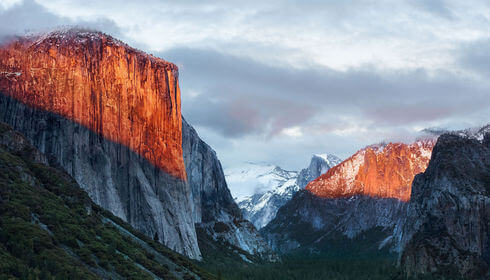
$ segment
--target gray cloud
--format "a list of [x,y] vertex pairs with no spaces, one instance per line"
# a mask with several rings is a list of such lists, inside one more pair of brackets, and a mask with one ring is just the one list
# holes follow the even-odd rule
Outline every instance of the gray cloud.
[[445,1],[441,0],[417,0],[413,1],[409,1],[409,2],[425,11],[438,16],[448,19],[455,19],[454,13],[453,13],[451,9],[447,6],[449,4]]
[[490,73],[490,38],[486,38],[464,44],[456,50],[456,56],[459,63],[466,69],[481,75],[486,79]]
[[[445,119],[489,108],[490,104],[487,92],[468,80],[447,72],[428,73],[424,70],[382,72],[370,67],[366,67],[343,72],[321,67],[301,69],[269,66],[251,59],[241,58],[206,50],[186,49],[175,49],[159,55],[180,65],[183,90],[183,104],[184,112],[192,123],[214,129],[226,136],[237,137],[250,134],[259,134],[274,135],[286,128],[301,125],[314,125],[312,120],[326,117],[337,123],[340,117],[350,117],[374,124],[378,127],[394,127]],[[200,93],[196,96],[187,96],[185,91]]]
[[17,4],[5,10],[0,7],[0,40],[13,36],[24,35],[30,33],[34,33],[47,31],[51,29],[67,25],[84,27],[103,31],[115,36],[121,36],[121,31],[114,22],[106,18],[97,18],[93,20],[75,20],[62,16],[56,15],[49,11],[43,6],[37,3],[33,0],[24,0],[21,4]]

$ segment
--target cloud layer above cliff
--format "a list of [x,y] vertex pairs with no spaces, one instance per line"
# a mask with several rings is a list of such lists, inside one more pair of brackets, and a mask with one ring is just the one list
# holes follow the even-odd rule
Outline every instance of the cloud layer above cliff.
[[263,1],[155,1],[136,1],[0,0],[0,36],[43,30],[57,26],[77,24],[100,29],[144,50],[158,55],[179,65],[183,100],[183,113],[209,144],[216,149],[225,166],[230,166],[242,161],[268,161],[292,169],[302,168],[313,153],[329,152],[344,157],[365,145],[385,140],[405,140],[417,136],[419,130],[428,127],[460,128],[480,125],[490,121],[490,83],[486,77],[490,72],[490,6],[486,1],[396,1],[355,0],[351,1],[291,1],[285,0]]

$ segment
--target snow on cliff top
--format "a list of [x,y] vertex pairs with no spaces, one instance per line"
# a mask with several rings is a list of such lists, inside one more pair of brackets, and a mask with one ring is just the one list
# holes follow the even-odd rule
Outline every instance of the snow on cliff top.
[[39,47],[45,45],[56,45],[58,48],[60,45],[71,44],[74,46],[82,46],[88,43],[104,40],[108,44],[113,46],[122,47],[129,51],[147,58],[153,63],[158,63],[170,66],[171,69],[174,70],[174,75],[178,76],[178,68],[176,65],[161,58],[154,56],[143,51],[132,47],[120,40],[115,38],[108,34],[98,31],[92,29],[67,26],[69,27],[62,27],[51,31],[40,33],[32,33],[25,36],[23,42],[27,42],[31,46]]

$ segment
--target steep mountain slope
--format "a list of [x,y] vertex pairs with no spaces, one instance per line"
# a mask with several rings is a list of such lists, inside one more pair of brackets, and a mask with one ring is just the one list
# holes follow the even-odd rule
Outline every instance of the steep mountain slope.
[[215,279],[214,277],[197,267],[189,260],[136,231],[128,224],[96,205],[68,174],[63,171],[48,166],[45,156],[28,143],[27,139],[4,124],[0,122],[0,279],[60,279]]
[[415,175],[425,170],[430,159],[432,149],[435,143],[433,138],[416,141],[412,144],[396,143],[382,144],[369,146],[357,152],[352,156],[327,172],[307,185],[306,189],[315,195],[320,197],[329,198],[348,197],[356,195],[365,195],[375,197],[396,198],[407,202],[410,198],[411,183]]
[[[207,235],[198,237],[201,240],[211,240],[215,242],[228,243],[232,246],[236,247],[250,254],[260,256],[267,259],[271,257],[268,247],[252,224],[248,221],[243,219],[242,213],[233,199],[227,186],[221,165],[216,155],[216,152],[203,141],[199,137],[196,131],[183,119],[183,141],[184,161],[186,165],[188,182],[192,191],[193,205],[193,214],[197,229],[198,234]],[[202,241],[200,246],[209,247],[210,244],[202,244]],[[220,247],[226,247],[226,244],[221,244]]]
[[[276,176],[276,178],[282,178],[282,180],[276,180],[277,184],[275,188],[264,193],[257,193],[251,196],[244,197],[238,200],[239,206],[244,214],[245,218],[251,221],[259,229],[268,224],[275,216],[279,208],[289,201],[296,192],[305,186],[310,181],[316,178],[323,173],[342,161],[333,155],[321,154],[323,155],[314,155],[311,160],[309,166],[298,173],[294,172],[288,172],[283,170],[279,167],[275,167],[272,171],[267,170],[268,172],[264,174],[260,174],[256,177],[263,179],[265,177]],[[251,179],[250,185],[255,182]]]
[[420,276],[419,274],[432,272],[455,276],[460,275],[467,279],[487,279],[490,275],[488,269],[490,265],[490,236],[489,232],[490,214],[490,126],[486,126],[474,134],[470,131],[447,134],[440,136],[434,148],[429,165],[425,172],[416,176],[412,186],[412,195],[408,208],[406,220],[402,223],[398,231],[402,251],[400,255],[400,263],[403,270],[410,276]]
[[[261,231],[271,246],[279,251],[284,252],[299,249],[318,251],[329,254],[342,253],[350,254],[354,253],[359,254],[377,252],[381,249],[387,251],[394,246],[393,239],[393,233],[396,226],[403,217],[406,206],[405,202],[410,193],[410,183],[417,172],[424,170],[429,160],[434,140],[429,139],[418,141],[412,144],[394,143],[366,147],[341,163],[335,166],[319,177],[308,184],[305,191],[300,191],[278,211],[276,218],[265,227]],[[346,246],[337,246],[342,243]]]
[[194,223],[191,191],[187,183],[181,143],[182,131],[177,66],[138,51],[102,33],[74,29],[52,32],[45,35],[19,39],[0,48],[0,119],[26,135],[32,144],[48,156],[51,165],[58,165],[70,174],[95,202],[149,236],[155,237],[171,248],[193,258],[200,258]]

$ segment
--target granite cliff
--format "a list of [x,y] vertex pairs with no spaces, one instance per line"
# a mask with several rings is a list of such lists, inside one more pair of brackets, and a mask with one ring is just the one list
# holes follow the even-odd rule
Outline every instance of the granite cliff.
[[435,273],[453,277],[460,276],[466,279],[487,279],[490,275],[488,269],[490,265],[489,227],[490,217],[490,126],[486,126],[475,133],[462,132],[445,134],[440,136],[433,150],[432,157],[425,172],[416,176],[412,185],[412,194],[404,220],[400,225],[396,235],[399,239],[401,268],[409,276],[418,277],[422,274]]
[[149,236],[157,239],[169,247],[192,258],[201,258],[194,223],[192,194],[188,184],[182,153],[182,130],[177,66],[134,49],[100,32],[71,29],[16,40],[0,47],[0,119],[26,135],[30,142],[47,156],[51,165],[60,167],[68,172],[95,202]]
[[169,247],[192,258],[200,259],[201,254],[197,242],[196,226],[216,240],[221,239],[252,254],[264,254],[267,249],[254,227],[243,218],[227,187],[221,166],[215,152],[201,140],[193,128],[182,119],[180,108],[180,96],[177,67],[173,64],[139,51],[103,33],[77,29],[52,31],[43,35],[20,38],[0,47],[0,120],[5,121],[24,134],[40,150],[47,155],[50,165],[60,167],[72,175],[95,202],[129,223],[147,235],[160,241]]
[[184,160],[187,172],[187,181],[190,185],[193,202],[192,207],[193,218],[196,224],[198,234],[208,235],[199,239],[204,240],[210,239],[217,242],[228,244],[241,249],[250,254],[269,259],[273,257],[267,245],[260,236],[257,230],[249,221],[244,219],[242,214],[236,203],[233,199],[227,185],[220,161],[218,159],[215,151],[203,141],[199,137],[196,131],[183,119],[183,142]]
[[346,160],[329,170],[306,186],[306,190],[317,196],[327,198],[349,197],[356,195],[364,195],[373,197],[390,198],[396,198],[403,201],[408,201],[410,198],[411,183],[415,175],[425,170],[430,159],[432,149],[435,143],[435,139],[429,138],[430,139],[420,140],[410,144],[400,143],[393,143],[374,145],[362,149]]

